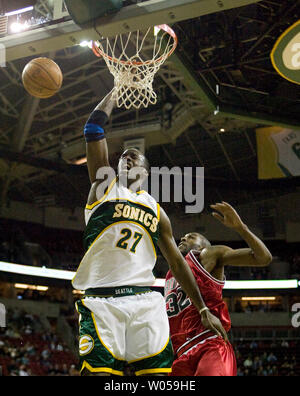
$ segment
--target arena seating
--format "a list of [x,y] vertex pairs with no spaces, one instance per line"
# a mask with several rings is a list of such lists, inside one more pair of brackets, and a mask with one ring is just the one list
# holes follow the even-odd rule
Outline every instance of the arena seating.
[[264,340],[246,341],[241,340],[234,343],[235,350],[238,368],[238,376],[300,376],[300,341],[281,339],[283,340],[278,340],[268,341]]
[[76,369],[78,364],[78,360],[61,339],[57,335],[53,326],[51,332],[44,330],[38,317],[29,315],[22,312],[16,317],[11,313],[9,313],[8,327],[0,331],[0,365],[2,369],[2,375],[7,376],[42,376],[46,375],[55,376],[71,375],[74,376],[79,374]]

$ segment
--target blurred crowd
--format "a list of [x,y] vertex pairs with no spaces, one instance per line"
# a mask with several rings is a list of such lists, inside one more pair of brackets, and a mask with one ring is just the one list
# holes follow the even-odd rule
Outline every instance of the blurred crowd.
[[[18,310],[9,310],[7,316],[7,327],[0,329],[0,375],[7,376],[79,376],[77,357],[59,336],[55,325],[57,319],[50,319],[50,328],[46,329],[41,317]],[[238,369],[237,376],[300,376],[300,341],[288,339],[273,339],[268,341],[256,339],[248,340],[240,339],[232,340],[236,356]],[[77,333],[78,319],[74,312],[61,312],[66,318],[73,332],[74,341],[77,346]],[[125,375],[133,375],[128,365]]]
[[82,232],[78,231],[46,228],[41,225],[2,219],[0,221],[0,247],[0,260],[20,264],[37,266],[51,268],[60,268],[68,270],[76,270],[80,262],[83,255]]
[[237,313],[254,313],[258,312],[262,313],[277,312],[285,312],[286,310],[283,306],[282,304],[269,304],[268,301],[262,302],[258,304],[253,304],[249,301],[244,307],[241,303],[240,300],[237,300],[234,307],[234,312]]
[[238,376],[300,376],[300,341],[281,339],[283,340],[261,341],[256,341],[246,342],[242,339],[234,344],[238,367]]
[[78,376],[77,363],[77,359],[71,352],[66,344],[58,336],[54,328],[47,330],[38,316],[29,314],[23,311],[15,310],[8,310],[6,320],[7,328],[0,328],[0,374],[4,376]]

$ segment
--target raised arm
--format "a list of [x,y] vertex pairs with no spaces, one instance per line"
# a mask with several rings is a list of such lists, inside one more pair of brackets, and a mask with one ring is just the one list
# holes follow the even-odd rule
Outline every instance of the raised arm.
[[248,229],[247,225],[245,225],[233,207],[226,202],[222,202],[215,205],[211,205],[212,208],[217,211],[212,213],[213,216],[226,226],[236,231],[247,244],[248,244],[249,248],[238,249],[234,249],[224,246],[219,246],[218,263],[220,265],[240,266],[243,267],[247,266],[262,267],[269,265],[272,260],[272,255],[263,242]]
[[204,326],[223,338],[227,341],[227,334],[218,318],[211,314],[209,310],[206,306],[201,295],[200,291],[192,271],[179,250],[174,239],[170,221],[164,210],[161,207],[160,236],[158,243],[160,250],[167,261],[171,271],[175,278],[189,297],[201,315],[201,321]]
[[96,107],[90,116],[85,126],[84,131],[86,142],[87,165],[91,184],[93,184],[96,179],[96,175],[99,168],[109,165],[107,144],[104,131],[104,127],[110,116],[115,104],[113,96],[114,88]]

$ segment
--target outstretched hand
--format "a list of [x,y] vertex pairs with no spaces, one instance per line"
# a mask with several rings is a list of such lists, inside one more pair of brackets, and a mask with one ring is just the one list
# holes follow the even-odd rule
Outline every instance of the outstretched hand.
[[231,205],[226,202],[222,201],[222,203],[217,203],[214,205],[210,205],[212,209],[216,210],[218,212],[214,212],[213,211],[212,216],[218,220],[223,224],[229,228],[236,229],[237,229],[243,226],[243,223],[240,217],[236,211]]
[[205,328],[210,330],[218,336],[222,337],[227,344],[228,340],[228,337],[226,332],[222,325],[221,321],[208,310],[205,310],[201,315],[201,319],[202,323]]

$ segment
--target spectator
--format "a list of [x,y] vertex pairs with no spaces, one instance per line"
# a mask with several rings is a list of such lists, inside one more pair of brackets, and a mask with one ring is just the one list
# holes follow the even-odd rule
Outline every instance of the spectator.
[[24,333],[27,335],[31,335],[33,332],[33,331],[30,325],[26,325],[24,329]]
[[276,365],[273,365],[272,368],[273,372],[273,376],[278,376],[279,374],[278,373],[278,369]]
[[19,371],[18,375],[21,376],[30,376],[30,371],[26,369],[26,366],[25,365],[21,365]]
[[284,348],[289,348],[289,344],[287,340],[282,340],[281,347]]
[[41,355],[43,359],[44,360],[50,359],[49,358],[51,354],[50,352],[47,348],[45,349],[41,352]]
[[58,343],[56,346],[56,350],[59,351],[64,351],[64,348],[62,344]]
[[245,360],[243,364],[245,368],[252,368],[253,364],[253,362],[251,356],[249,355],[246,360]]
[[262,356],[261,357],[263,365],[267,364],[268,360],[267,361],[268,356],[267,352],[264,352]]
[[32,344],[28,343],[25,345],[25,349],[29,356],[34,356],[36,353],[35,347]]
[[258,345],[256,341],[254,339],[250,344],[250,349],[257,349],[258,347]]
[[277,344],[275,339],[273,339],[271,344],[270,347],[273,348],[277,348],[278,345]]
[[277,362],[277,357],[275,356],[273,352],[272,352],[268,355],[267,360],[269,363],[273,363]]
[[245,369],[244,374],[244,376],[250,376],[250,371],[247,367],[247,369]]
[[286,369],[288,370],[293,368],[293,365],[289,362],[288,357],[286,354],[284,357],[284,360],[281,366],[282,369]]
[[244,372],[242,371],[240,367],[238,367],[237,372],[237,376],[240,377],[244,376]]
[[259,356],[255,356],[253,363],[253,368],[254,370],[258,370],[261,366],[262,368],[263,363]]
[[297,364],[296,356],[294,355],[293,354],[291,362],[291,366],[293,370],[296,368]]
[[266,376],[267,374],[266,370],[262,367],[264,366],[260,366],[257,371],[257,374],[256,375],[260,377],[261,376]]
[[271,365],[268,365],[265,370],[266,372],[266,376],[273,376],[273,371]]

